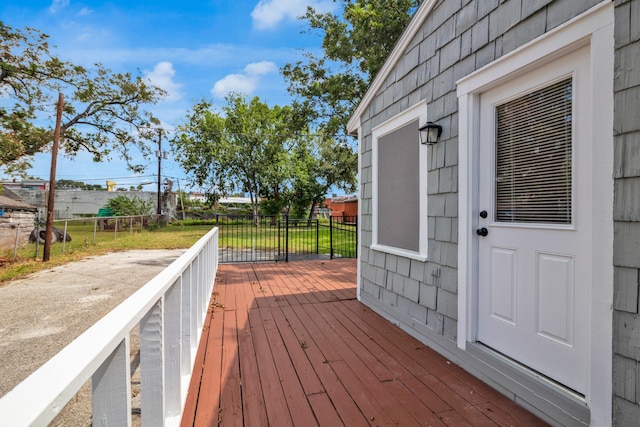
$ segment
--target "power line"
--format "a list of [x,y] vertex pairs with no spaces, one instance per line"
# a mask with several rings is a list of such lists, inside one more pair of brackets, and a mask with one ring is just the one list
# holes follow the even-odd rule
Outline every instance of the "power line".
[[[92,181],[103,181],[108,180],[112,181],[122,179],[129,180],[141,178],[156,178],[156,175],[142,175],[138,176],[116,177],[93,178],[76,178],[72,180]],[[68,178],[64,178],[66,179],[71,180],[73,179]]]

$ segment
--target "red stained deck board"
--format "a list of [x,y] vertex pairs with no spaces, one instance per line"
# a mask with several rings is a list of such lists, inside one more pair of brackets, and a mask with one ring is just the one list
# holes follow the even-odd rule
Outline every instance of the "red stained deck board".
[[289,321],[285,316],[281,308],[275,308],[270,311],[278,327],[279,332],[286,347],[293,366],[306,395],[311,395],[321,393],[325,391],[313,367],[306,354],[307,347],[307,343],[297,339]]
[[[416,366],[402,364],[397,360],[383,347],[375,339],[360,328],[352,321],[358,317],[347,311],[343,311],[339,305],[332,305],[329,309],[334,311],[339,319],[341,314],[342,323],[350,322],[354,325],[351,329],[358,340],[387,367],[392,371],[394,377],[402,381],[409,389],[413,390],[416,395],[432,412],[437,413],[447,411],[451,409],[451,407],[423,383],[422,384],[409,369],[416,369]],[[359,324],[366,327],[367,325]]]
[[313,412],[307,399],[286,347],[274,318],[269,308],[263,308],[259,310],[272,356],[277,370],[279,379],[294,425],[298,426],[303,425],[307,425],[314,420]]
[[322,315],[322,305],[296,308],[299,314],[304,310],[308,310],[307,313],[310,317],[315,327],[315,331],[311,334],[314,340],[327,359],[347,390],[360,390],[352,396],[367,418],[371,419],[372,417],[380,422],[389,422],[393,419],[402,420],[404,425],[411,424],[413,420],[391,395],[385,392],[383,385],[368,368],[366,364],[345,343],[340,334]]
[[265,331],[259,309],[255,309],[249,311],[249,319],[251,326],[252,336],[256,350],[256,356],[258,364],[259,374],[261,378],[262,390],[265,397],[265,406],[269,424],[276,426],[292,426],[293,424],[286,401],[275,362],[268,350],[269,346],[267,335]]
[[209,311],[207,311],[202,330],[201,342],[197,350],[191,379],[181,422],[182,427],[190,426],[194,425],[195,421],[196,411],[200,389],[202,383],[201,380],[204,368],[204,361],[209,341],[209,337],[211,318]]
[[[394,380],[393,374],[387,369],[372,355],[365,349],[356,345],[355,341],[348,331],[328,313],[329,305],[325,304],[317,308],[320,314],[324,318],[332,333],[329,338],[336,349],[342,356],[345,363],[353,373],[358,380],[356,387],[360,384],[364,386],[374,395],[386,415],[390,416],[394,420],[403,420],[402,425],[416,424],[410,413],[400,402],[396,395],[387,392],[384,382]],[[346,389],[352,388],[346,385]]]
[[249,321],[249,313],[245,310],[237,310],[238,338],[238,349],[240,366],[243,412],[244,418],[251,421],[251,425],[259,427],[268,425],[265,403],[265,398],[263,394],[255,348],[251,333],[251,327]]
[[447,427],[441,420],[440,417],[433,412],[416,396],[415,392],[410,389],[400,380],[399,380],[385,382],[384,385],[388,393],[396,397],[398,402],[407,410],[420,425],[428,425],[432,427]]
[[358,334],[357,330],[350,329],[343,323],[345,319],[336,316],[336,314],[332,309],[330,304],[322,305],[322,310],[319,311],[335,335],[334,342],[339,345],[338,350],[341,353],[351,357],[345,357],[348,363],[350,358],[353,363],[357,360],[365,365],[376,377],[377,381],[389,381],[395,378],[394,374],[372,353],[358,341],[354,334]]
[[[315,325],[311,323],[304,317],[307,322],[301,321],[291,307],[282,309],[296,337],[300,343],[304,343],[305,347],[305,353],[328,396],[331,396],[331,400],[344,424],[349,426],[368,425],[363,415],[356,405],[348,391],[342,384],[315,340],[311,338],[315,331]],[[320,341],[321,347],[324,343]]]
[[401,419],[392,420],[378,400],[381,396],[375,395],[371,390],[372,384],[366,384],[360,381],[360,380],[343,360],[328,362],[344,386],[349,392],[351,397],[368,420],[374,425],[403,425],[401,426],[415,425],[412,420],[404,417]]
[[348,270],[342,266],[337,269],[332,269],[330,274],[326,274],[326,269],[332,265],[332,261],[319,261],[306,263],[304,267],[300,266],[296,266],[291,270],[296,274],[293,277],[305,284],[310,289],[317,289],[320,300],[325,302],[343,299],[354,299],[356,296],[355,289],[352,285],[352,279],[348,274]]
[[240,382],[240,369],[238,351],[238,339],[237,334],[238,328],[236,322],[236,311],[228,310],[224,310],[224,329],[222,355],[221,390],[219,415],[218,418],[222,425],[243,427],[243,413]]
[[181,426],[240,425],[262,426],[313,425],[327,426],[406,425],[455,426],[544,425],[542,421],[419,342],[355,300],[356,260],[333,260],[304,262],[221,265],[202,337]]
[[220,393],[222,356],[221,347],[223,332],[223,311],[219,309],[212,310],[208,344],[204,359],[204,364],[196,414],[194,425],[211,425],[218,422]]
[[325,392],[315,394],[309,395],[308,398],[317,420],[319,426],[339,426],[343,423],[331,401]]

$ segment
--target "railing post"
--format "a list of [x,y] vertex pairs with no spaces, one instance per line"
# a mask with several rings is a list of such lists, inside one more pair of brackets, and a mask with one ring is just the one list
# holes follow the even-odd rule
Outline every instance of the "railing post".
[[319,253],[319,220],[317,219],[315,220],[316,226],[316,255],[320,254]]
[[192,364],[194,360],[193,356],[196,338],[195,329],[192,334],[192,320],[195,314],[192,297],[191,265],[182,274],[182,330],[182,340],[181,375],[190,375]]
[[149,312],[140,320],[140,361],[141,383],[141,394],[142,422],[143,426],[164,426],[165,402],[164,369],[164,347],[163,330],[163,299],[161,298]]
[[[191,296],[192,310],[190,322],[191,322],[190,328],[192,337],[197,337],[200,331],[201,323],[201,316],[200,301],[198,283],[198,259],[195,258],[190,268],[191,272]],[[197,341],[191,343],[193,351],[197,351]]]
[[182,297],[181,280],[179,278],[164,295],[163,337],[165,388],[165,417],[179,417],[181,414],[181,343],[181,301]]
[[110,426],[114,425],[125,426],[131,426],[131,393],[130,350],[130,339],[128,334],[108,358],[101,365],[92,376],[92,426]]

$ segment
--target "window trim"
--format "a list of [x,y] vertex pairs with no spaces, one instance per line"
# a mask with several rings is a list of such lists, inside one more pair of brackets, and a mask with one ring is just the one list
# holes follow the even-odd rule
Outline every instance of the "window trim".
[[419,195],[419,242],[419,251],[414,251],[390,246],[378,243],[378,173],[379,151],[378,144],[379,139],[418,119],[418,128],[427,123],[427,105],[425,99],[372,129],[372,243],[370,249],[421,261],[427,261],[428,239],[428,221],[427,208],[428,204],[427,183],[428,152],[429,146],[420,144],[419,135],[415,134],[415,143],[419,145]]

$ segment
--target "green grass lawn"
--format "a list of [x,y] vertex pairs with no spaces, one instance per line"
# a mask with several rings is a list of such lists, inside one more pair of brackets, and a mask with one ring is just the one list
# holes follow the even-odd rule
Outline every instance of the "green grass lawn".
[[[137,249],[170,249],[189,248],[201,237],[211,230],[212,225],[182,226],[173,225],[150,230],[140,230],[139,225],[131,230],[127,227],[117,233],[113,230],[97,231],[94,244],[94,226],[92,221],[81,222],[75,221],[69,223],[67,230],[73,241],[64,243],[64,252],[62,242],[55,242],[51,248],[51,260],[46,263],[42,262],[44,245],[40,244],[36,255],[36,243],[30,243],[18,251],[16,260],[13,262],[13,250],[0,251],[0,259],[5,261],[0,266],[0,283],[18,278],[31,273],[91,256],[101,255],[110,252]],[[64,224],[55,222],[54,226],[63,230]]]
[[[147,229],[141,228],[139,223],[120,222],[117,233],[112,225],[103,231],[98,230],[93,220],[79,221],[67,221],[67,232],[73,240],[69,242],[55,242],[51,248],[51,260],[46,263],[42,262],[43,244],[39,245],[36,254],[36,243],[31,243],[20,249],[14,262],[12,250],[0,251],[0,283],[18,278],[31,273],[91,256],[101,255],[110,252],[137,249],[173,249],[188,248],[215,226],[215,220],[204,223],[187,222],[188,226],[178,222],[164,227],[152,226]],[[268,220],[255,227],[246,219],[227,222],[220,221],[217,225],[219,229],[219,248],[276,250],[280,241],[281,251],[284,251],[285,227],[279,228]],[[305,221],[289,228],[289,253],[315,253],[328,254],[330,246],[330,233],[327,222],[314,223],[309,227]],[[353,227],[336,226],[333,231],[334,256],[355,257],[355,241],[353,237]],[[63,231],[65,226],[65,222],[55,222],[54,226]]]

